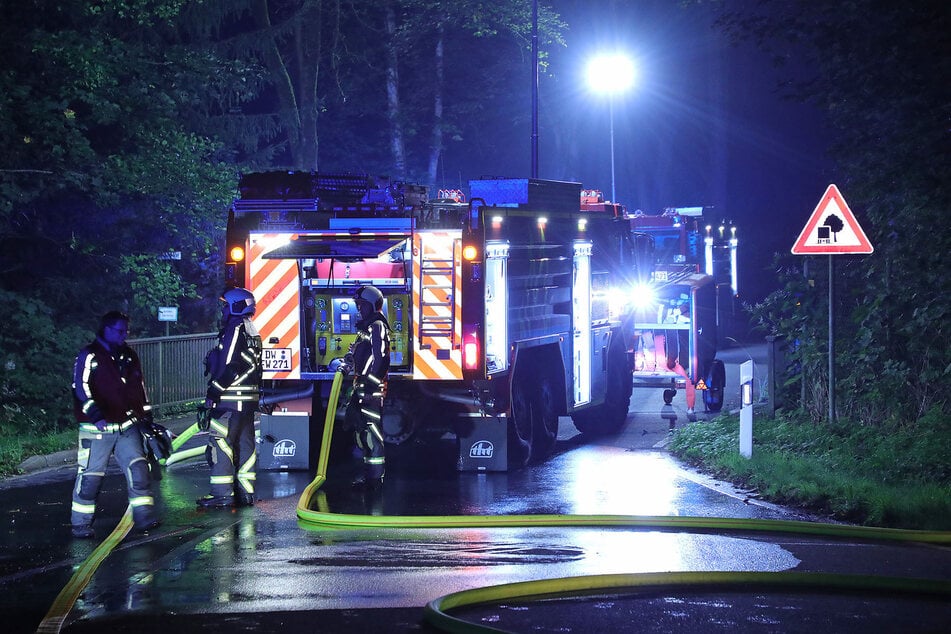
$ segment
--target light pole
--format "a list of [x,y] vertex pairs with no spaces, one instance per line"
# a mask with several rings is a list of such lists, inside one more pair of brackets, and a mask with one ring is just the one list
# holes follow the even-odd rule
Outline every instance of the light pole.
[[614,134],[614,100],[616,95],[625,92],[633,85],[635,78],[635,67],[632,59],[621,53],[611,53],[596,57],[589,62],[588,69],[588,83],[591,90],[597,94],[607,94],[609,101],[611,176],[611,202],[616,202]]

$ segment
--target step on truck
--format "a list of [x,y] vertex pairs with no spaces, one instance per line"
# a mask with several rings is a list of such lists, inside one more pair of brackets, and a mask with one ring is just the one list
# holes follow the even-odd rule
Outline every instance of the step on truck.
[[[459,468],[469,470],[502,470],[546,459],[554,449],[560,417],[568,415],[579,430],[590,435],[619,430],[627,417],[634,380],[637,316],[629,300],[633,288],[652,282],[652,239],[636,232],[618,204],[581,207],[581,184],[533,179],[482,179],[469,182],[469,193],[440,191],[441,197],[430,201],[424,187],[359,175],[265,173],[244,176],[228,219],[226,283],[251,289],[259,305],[253,320],[263,339],[264,383],[262,437],[279,444],[279,423],[315,434],[320,430],[335,369],[354,341],[359,317],[352,294],[360,285],[371,284],[384,293],[384,311],[391,328],[391,360],[382,426],[387,443],[402,443],[421,430],[454,433],[459,440]],[[287,467],[288,442],[282,442],[283,464]]]

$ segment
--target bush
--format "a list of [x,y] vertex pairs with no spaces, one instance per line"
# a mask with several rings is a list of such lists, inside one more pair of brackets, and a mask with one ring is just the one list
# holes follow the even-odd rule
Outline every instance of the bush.
[[36,435],[72,427],[72,399],[70,391],[74,358],[80,347],[91,339],[92,333],[87,329],[56,323],[52,309],[41,301],[0,289],[0,300],[7,309],[8,319],[0,333],[0,349],[3,355],[0,361],[0,429],[11,429],[23,434]]

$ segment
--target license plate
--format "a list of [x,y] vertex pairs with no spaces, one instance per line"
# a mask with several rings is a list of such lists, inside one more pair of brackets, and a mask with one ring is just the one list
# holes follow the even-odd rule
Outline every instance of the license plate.
[[262,368],[264,372],[272,372],[287,371],[291,370],[291,362],[292,356],[291,349],[287,348],[264,348],[262,351]]

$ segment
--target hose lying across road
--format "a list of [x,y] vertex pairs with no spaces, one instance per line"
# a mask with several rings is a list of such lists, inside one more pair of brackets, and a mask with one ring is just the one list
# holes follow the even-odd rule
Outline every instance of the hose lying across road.
[[61,629],[63,622],[77,599],[85,588],[100,565],[130,531],[133,525],[132,512],[133,507],[129,506],[113,531],[86,559],[78,568],[64,588],[60,592],[37,629],[37,634],[57,634]]
[[337,372],[331,387],[315,478],[303,491],[297,505],[297,516],[303,528],[362,528],[377,527],[428,528],[543,526],[612,526],[715,530],[778,532],[820,535],[830,537],[902,541],[938,544],[951,544],[951,531],[927,531],[831,524],[802,521],[671,516],[613,515],[566,515],[548,514],[475,516],[378,516],[332,513],[325,510],[312,510],[312,499],[325,481],[337,402],[343,375]]
[[[312,510],[314,497],[318,506],[325,506],[318,493],[326,478],[334,421],[343,375],[337,372],[331,387],[315,477],[302,493],[297,504],[297,514],[301,527],[310,529],[386,527],[413,528],[507,527],[520,526],[617,526],[729,531],[774,532],[820,535],[829,537],[951,544],[951,532],[896,529],[784,520],[620,515],[543,515],[465,516],[376,516],[332,513],[327,509]],[[750,586],[822,591],[886,592],[901,595],[951,596],[951,583],[920,579],[789,572],[670,572],[658,573],[584,576],[539,580],[479,588],[446,595],[429,602],[424,610],[427,621],[447,632],[498,632],[502,630],[469,622],[449,615],[446,610],[460,607],[520,600],[563,598],[610,592],[617,593],[660,587],[697,588],[739,588]]]
[[924,579],[814,573],[780,572],[664,572],[655,573],[594,575],[526,581],[472,589],[443,596],[428,603],[425,609],[425,620],[444,631],[456,633],[503,632],[499,629],[463,620],[448,614],[447,610],[484,605],[593,596],[648,594],[652,591],[662,590],[669,593],[694,593],[705,590],[721,593],[749,591],[759,594],[772,591],[809,592],[826,594],[830,592],[876,594],[892,597],[921,598],[946,601],[951,597],[951,583]]
[[[302,493],[297,504],[297,516],[301,527],[307,529],[383,527],[414,528],[508,527],[521,526],[586,526],[645,527],[667,529],[798,533],[830,537],[915,542],[944,545],[951,544],[951,532],[895,529],[781,520],[621,515],[555,515],[551,514],[487,516],[376,516],[332,513],[324,507],[313,511],[312,506],[326,507],[320,489],[326,480],[333,426],[343,375],[337,372],[332,383],[315,477]],[[478,588],[446,595],[429,602],[425,607],[425,616],[430,623],[448,632],[497,632],[501,630],[464,621],[445,613],[449,609],[503,601],[582,596],[608,592],[619,593],[654,588],[741,587],[752,584],[799,589],[891,592],[896,594],[951,597],[951,583],[936,580],[783,572],[669,572],[660,573],[601,575],[539,580]],[[54,634],[59,632],[68,613],[98,567],[132,528],[131,506],[112,532],[83,563],[60,593],[37,629],[37,633]],[[165,462],[166,466],[204,454],[204,447],[178,451],[199,430],[194,423],[172,441],[172,454]]]

